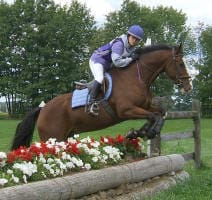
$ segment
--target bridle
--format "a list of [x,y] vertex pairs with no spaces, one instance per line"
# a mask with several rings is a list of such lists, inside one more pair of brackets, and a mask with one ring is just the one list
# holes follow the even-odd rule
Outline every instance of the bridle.
[[175,78],[175,84],[179,86],[181,86],[183,84],[183,80],[185,79],[189,79],[192,77],[188,76],[181,76],[180,73],[180,64],[178,64],[179,60],[178,58],[183,58],[184,54],[181,54],[177,53],[176,55],[175,49],[176,48],[172,47],[172,56],[170,62],[169,59],[166,65],[168,68],[171,62],[174,62],[174,66],[176,69],[176,73],[177,71]]

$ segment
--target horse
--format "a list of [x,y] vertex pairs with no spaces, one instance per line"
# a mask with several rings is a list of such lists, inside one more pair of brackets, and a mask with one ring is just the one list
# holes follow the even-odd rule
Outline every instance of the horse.
[[[85,111],[85,107],[71,108],[70,103],[72,100],[73,93],[62,94],[55,97],[46,104],[43,108],[37,107],[30,111],[25,117],[17,126],[15,135],[11,146],[11,150],[17,149],[21,146],[30,146],[35,126],[36,124],[38,132],[41,141],[46,141],[50,138],[55,138],[59,141],[64,141],[69,137],[79,133],[103,129],[126,120],[133,119],[147,119],[147,123],[138,130],[130,129],[130,130],[126,137],[130,139],[138,137],[144,137],[151,139],[160,133],[164,120],[164,111],[160,108],[152,106],[152,93],[150,88],[155,79],[163,72],[184,92],[187,93],[192,89],[190,78],[183,56],[183,49],[182,44],[172,45],[157,44],[144,47],[136,51],[139,53],[139,59],[130,63],[127,67],[121,68],[112,67],[108,72],[111,75],[113,82],[112,92],[107,102],[110,111],[109,113],[101,103],[99,106],[99,116],[94,116],[86,112]],[[100,95],[103,96],[103,90]]]

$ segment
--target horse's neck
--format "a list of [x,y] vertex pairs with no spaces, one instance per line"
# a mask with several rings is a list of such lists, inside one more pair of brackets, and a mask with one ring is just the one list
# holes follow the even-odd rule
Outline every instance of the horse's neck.
[[147,85],[150,86],[162,71],[163,71],[167,57],[164,53],[160,52],[157,53],[156,52],[154,57],[150,55],[146,55],[141,58],[139,64],[140,64],[140,68],[143,82]]

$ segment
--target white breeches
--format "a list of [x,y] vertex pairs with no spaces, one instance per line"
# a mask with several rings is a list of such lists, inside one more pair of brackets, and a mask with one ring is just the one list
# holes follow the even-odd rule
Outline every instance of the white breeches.
[[104,77],[104,66],[103,68],[102,64],[98,63],[94,63],[91,59],[89,62],[89,64],[90,68],[95,80],[101,84],[102,84]]

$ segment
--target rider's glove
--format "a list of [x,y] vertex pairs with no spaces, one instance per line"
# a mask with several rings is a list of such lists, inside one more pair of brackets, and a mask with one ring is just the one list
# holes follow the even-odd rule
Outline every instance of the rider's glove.
[[140,59],[139,58],[139,54],[135,52],[133,52],[130,57],[131,57],[133,61]]

